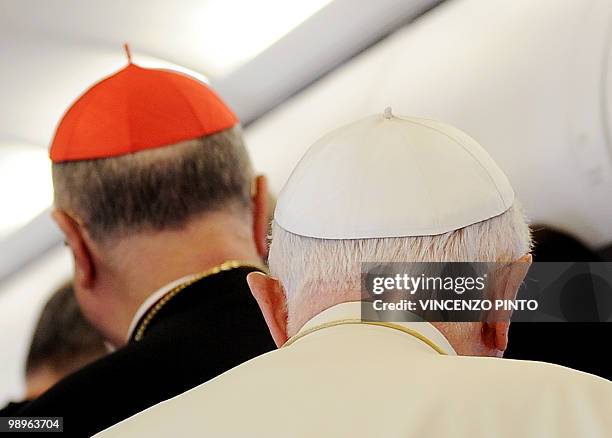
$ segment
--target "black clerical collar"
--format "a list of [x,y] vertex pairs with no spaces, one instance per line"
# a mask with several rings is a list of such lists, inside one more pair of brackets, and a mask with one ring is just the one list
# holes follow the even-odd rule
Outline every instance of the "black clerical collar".
[[263,268],[254,264],[230,260],[209,269],[203,272],[184,277],[184,280],[175,285],[166,291],[156,300],[149,304],[148,308],[138,320],[129,334],[130,341],[138,342],[142,340],[145,332],[163,309],[167,307],[168,303],[181,294],[185,290],[207,279],[217,276],[222,273],[242,268],[253,271],[263,271]]

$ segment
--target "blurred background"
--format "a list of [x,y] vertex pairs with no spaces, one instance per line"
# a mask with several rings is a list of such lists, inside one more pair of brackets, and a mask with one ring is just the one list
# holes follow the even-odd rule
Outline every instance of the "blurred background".
[[508,175],[531,220],[567,232],[609,261],[612,233],[612,3],[608,0],[445,0],[131,0],[0,0],[0,301],[0,403],[24,395],[23,367],[38,314],[51,293],[71,276],[72,260],[48,214],[53,199],[47,149],[56,124],[69,104],[91,84],[127,64],[121,44],[129,41],[135,64],[182,69],[209,82],[240,116],[256,169],[268,175],[273,192],[278,191],[304,150],[324,132],[392,105],[394,113],[445,120],[472,134],[491,154]]

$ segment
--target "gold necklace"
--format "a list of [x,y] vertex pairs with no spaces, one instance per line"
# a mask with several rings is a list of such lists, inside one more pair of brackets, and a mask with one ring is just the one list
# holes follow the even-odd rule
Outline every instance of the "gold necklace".
[[299,339],[314,332],[327,328],[341,325],[360,324],[379,326],[391,328],[408,334],[418,339],[426,344],[438,353],[442,355],[448,355],[448,353],[431,340],[417,331],[401,325],[389,322],[373,321],[367,321],[359,319],[345,319],[341,320],[333,321],[315,326],[295,335],[288,340],[281,348],[287,347]]
[[230,260],[213,267],[197,275],[184,283],[177,286],[166,293],[161,299],[157,301],[155,305],[147,311],[135,330],[134,340],[137,342],[143,338],[145,330],[148,328],[152,320],[163,307],[173,298],[184,289],[196,282],[219,273],[242,267],[249,268],[255,268],[266,272],[262,267],[251,263],[241,262],[234,260]]

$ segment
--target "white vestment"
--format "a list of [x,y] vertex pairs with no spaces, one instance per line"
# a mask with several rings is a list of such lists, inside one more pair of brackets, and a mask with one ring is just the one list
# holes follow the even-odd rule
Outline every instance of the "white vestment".
[[100,437],[172,437],[419,437],[570,438],[587,438],[612,437],[612,382],[563,367],[544,363],[503,359],[457,356],[448,342],[434,326],[426,322],[398,323],[387,326],[355,323],[360,316],[360,303],[345,303],[326,310],[308,322],[289,345],[251,360],[185,393],[150,408],[96,435]]

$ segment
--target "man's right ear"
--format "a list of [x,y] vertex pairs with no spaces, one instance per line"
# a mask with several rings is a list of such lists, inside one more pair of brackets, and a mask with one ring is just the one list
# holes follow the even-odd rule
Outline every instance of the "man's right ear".
[[275,278],[259,272],[253,272],[247,275],[248,285],[260,308],[274,341],[278,347],[282,346],[288,339],[287,332],[287,311],[285,295],[280,282]]
[[269,193],[267,187],[267,182],[265,176],[259,174],[252,183],[252,195],[253,217],[253,235],[256,247],[259,255],[262,259],[266,259],[268,254],[268,246],[267,237],[269,229],[270,220],[268,206]]
[[75,274],[74,281],[76,286],[86,290],[91,288],[94,282],[95,276],[95,271],[92,254],[85,238],[85,229],[75,219],[65,212],[58,209],[54,209],[51,215],[54,220],[63,233],[67,244],[70,247],[73,254],[75,267]]

